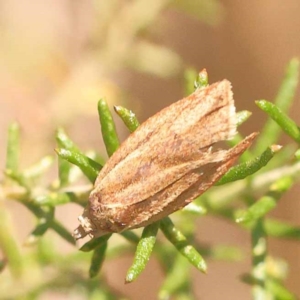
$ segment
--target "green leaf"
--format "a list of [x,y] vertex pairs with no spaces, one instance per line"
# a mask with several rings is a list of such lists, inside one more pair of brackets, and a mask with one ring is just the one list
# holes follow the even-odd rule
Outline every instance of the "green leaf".
[[11,223],[10,216],[4,205],[3,201],[0,197],[0,246],[3,257],[7,260],[7,264],[14,278],[19,278],[22,276],[24,268],[24,259],[21,253],[21,250],[18,241],[13,232],[12,227],[13,227]]
[[97,247],[107,242],[109,238],[110,238],[112,234],[106,234],[106,235],[96,238],[91,239],[91,240],[83,245],[79,250],[84,252],[88,252],[93,250]]
[[5,175],[9,178],[18,183],[18,184],[26,189],[29,194],[30,188],[30,183],[28,179],[28,178],[25,177],[24,174],[17,173],[13,171],[10,169],[6,169],[4,172]]
[[120,235],[122,236],[128,241],[135,244],[139,244],[137,243],[141,240],[140,239],[135,233],[130,230],[126,230],[128,231],[121,232]]
[[207,87],[209,85],[208,80],[208,75],[206,71],[206,69],[203,69],[198,75],[195,81],[194,82],[194,88],[195,90],[203,87]]
[[132,111],[125,108],[121,106],[114,106],[114,109],[115,111],[122,120],[131,133],[134,132],[139,125],[139,123],[135,115]]
[[[288,112],[288,111],[293,100],[298,82],[299,72],[299,61],[296,57],[289,62],[289,63],[286,69],[286,73],[274,103],[277,107],[279,109],[284,113]],[[277,142],[278,138],[281,133],[281,131],[272,120],[268,120],[265,125],[257,141],[256,146],[254,153],[259,153],[263,151],[266,147]]]
[[6,169],[16,173],[18,172],[19,162],[19,157],[20,137],[20,129],[18,123],[12,123],[9,128],[8,131],[8,135],[6,163]]
[[270,236],[280,238],[289,239],[293,239],[300,240],[300,227],[289,224],[285,222],[273,219],[266,219],[265,222],[265,230],[269,237]]
[[176,8],[195,18],[199,19],[204,22],[208,23],[210,25],[216,25],[220,22],[223,15],[222,12],[223,12],[222,7],[220,3],[220,1],[215,0],[205,1],[183,0],[173,0],[172,3],[175,7]]
[[69,177],[71,168],[71,164],[66,160],[60,157],[58,159],[59,180],[59,183],[60,187],[63,187],[68,185],[69,183]]
[[265,100],[258,100],[260,101],[256,101],[256,104],[272,118],[281,128],[284,132],[285,132],[293,139],[297,142],[300,143],[300,132],[299,128],[295,122],[284,113],[278,107],[271,103]]
[[[252,114],[251,112],[245,110],[236,113],[236,125],[239,126],[245,122]],[[237,132],[232,139],[228,140],[227,142],[230,147],[233,147],[239,143],[244,139],[242,135],[241,134]],[[246,162],[254,158],[251,150],[247,149],[240,158],[241,163],[242,162]]]
[[72,202],[75,203],[82,205],[86,204],[90,191],[83,191],[85,192],[80,192],[76,193],[72,192],[64,192],[66,193],[61,192],[57,193],[58,192],[52,192],[45,195],[41,195],[36,197],[32,199],[32,202],[40,206],[48,206],[55,207],[59,205],[61,205]]
[[254,279],[260,283],[258,284],[254,284],[252,288],[252,292],[254,299],[268,299],[269,294],[266,288],[267,274],[267,264],[266,260],[267,254],[267,249],[266,232],[265,234],[263,219],[258,219],[255,223],[251,233],[252,247],[252,272]]
[[243,179],[255,173],[265,166],[272,158],[275,154],[277,152],[281,149],[281,146],[277,145],[272,145],[274,146],[269,147],[259,156],[249,161],[245,162],[243,162],[229,169],[224,175],[217,183],[216,185],[220,185],[231,182]]
[[75,150],[79,151],[79,149],[71,139],[70,139],[62,128],[58,128],[56,134],[56,139],[57,143],[60,148],[64,148],[70,150]]
[[25,241],[25,245],[28,246],[35,244],[47,231],[49,228],[49,223],[48,223],[44,221],[39,220],[39,223],[35,228],[29,235],[26,239]]
[[182,211],[194,214],[198,216],[202,216],[207,214],[207,210],[205,206],[198,204],[194,203],[196,202],[192,202],[190,203],[182,209]]
[[98,174],[102,167],[101,165],[92,159],[83,154],[70,138],[66,134],[63,129],[59,128],[57,131],[56,136],[57,143],[59,147],[56,151],[60,158],[59,163],[59,170],[60,186],[65,186],[69,181],[69,177],[70,169],[69,162],[79,167],[93,184],[96,179]]
[[276,181],[270,188],[269,192],[252,205],[246,210],[239,214],[239,215],[236,219],[236,223],[243,223],[254,222],[266,215],[270,211],[275,208],[278,201],[281,198],[282,194],[286,192],[293,184],[293,180],[289,177],[283,177]]
[[126,276],[125,283],[129,283],[134,281],[140,274],[144,269],[146,265],[149,260],[156,241],[156,237],[159,225],[159,222],[154,222],[156,223],[151,224],[144,228],[141,239],[140,240],[137,246],[137,249],[134,258],[133,263],[129,269]]
[[159,291],[159,296],[158,298],[162,300],[167,299],[171,299],[171,297],[175,295],[179,292],[185,291],[187,293],[191,293],[190,272],[190,267],[186,260],[181,255],[177,255],[175,258],[171,268],[166,275],[166,277]]
[[236,115],[236,123],[237,127],[244,123],[246,121],[251,117],[252,113],[250,111],[244,110],[243,111],[237,112]]
[[189,260],[189,262],[202,272],[206,273],[207,269],[206,263],[202,257],[198,252],[193,246],[189,244],[186,238],[179,230],[175,228],[170,218],[166,218],[162,219],[160,223],[160,228],[166,237],[176,248],[181,254]]
[[98,103],[98,111],[102,134],[103,140],[106,147],[107,153],[109,157],[116,151],[119,146],[119,141],[113,119],[107,104],[105,100],[104,99],[100,99]]
[[58,148],[60,149],[55,149],[55,150],[59,156],[60,157],[64,159],[73,164],[77,165],[82,171],[87,178],[93,183],[94,183],[102,166],[100,165],[96,162],[75,149],[70,150],[62,148]]
[[52,156],[45,156],[39,161],[30,167],[26,169],[23,173],[24,177],[30,179],[34,179],[39,178],[45,174],[52,166],[54,162],[54,157]]
[[267,286],[269,291],[272,292],[273,298],[273,299],[292,300],[297,300],[298,298],[297,296],[292,293],[285,287],[283,285],[280,281],[272,279],[268,279]]
[[190,68],[186,68],[184,72],[184,81],[185,95],[187,96],[191,94],[195,91],[195,79],[197,78],[198,74],[198,73],[195,68],[189,67]]
[[[69,181],[69,177],[71,168],[71,164],[66,160],[60,157],[58,159],[59,183],[60,187],[62,187],[68,185]],[[56,133],[56,138],[57,144],[59,148],[66,148],[64,149],[79,151],[79,150],[71,140],[66,134],[62,128],[59,128]]]
[[93,252],[89,273],[90,278],[93,278],[98,275],[104,260],[107,247],[107,242],[101,244],[95,248],[94,252]]
[[70,233],[68,229],[67,229],[58,221],[54,219],[53,219],[51,223],[50,224],[51,229],[53,230],[65,240],[71,244],[71,245],[75,245],[76,244],[74,238]]

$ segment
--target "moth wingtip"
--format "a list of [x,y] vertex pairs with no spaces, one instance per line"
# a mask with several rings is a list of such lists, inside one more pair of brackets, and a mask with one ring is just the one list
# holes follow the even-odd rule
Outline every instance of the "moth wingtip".
[[224,88],[225,89],[232,90],[232,84],[228,79],[224,79],[220,81],[219,80],[219,85],[223,86]]

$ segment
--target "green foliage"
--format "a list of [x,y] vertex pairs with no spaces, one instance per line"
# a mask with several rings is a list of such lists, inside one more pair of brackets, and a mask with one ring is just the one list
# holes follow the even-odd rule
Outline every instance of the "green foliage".
[[[246,231],[250,230],[252,238],[252,270],[243,276],[243,280],[252,286],[253,299],[296,299],[294,295],[284,287],[285,272],[281,271],[279,276],[272,271],[275,265],[282,269],[280,262],[272,257],[268,250],[266,240],[269,236],[300,241],[300,228],[288,223],[269,217],[268,213],[277,206],[279,200],[298,179],[299,169],[298,158],[288,166],[277,153],[281,147],[276,144],[281,133],[285,132],[294,142],[299,143],[299,129],[296,123],[286,115],[292,100],[298,80],[299,60],[293,59],[289,65],[275,104],[262,100],[256,104],[275,121],[268,120],[253,150],[249,150],[240,158],[240,163],[230,169],[217,184],[217,188],[206,193],[176,215],[175,226],[169,217],[145,227],[140,237],[133,231],[124,232],[118,235],[125,238],[126,242],[116,246],[108,244],[112,234],[93,239],[82,246],[80,250],[67,255],[62,255],[50,245],[44,235],[50,230],[54,231],[58,236],[74,246],[75,242],[70,232],[55,217],[56,208],[60,205],[73,203],[85,207],[92,186],[90,184],[80,190],[73,188],[75,182],[83,177],[87,178],[90,183],[94,182],[102,165],[95,160],[95,155],[86,155],[75,145],[62,129],[58,130],[56,135],[58,160],[58,179],[42,189],[40,181],[54,162],[54,157],[47,157],[28,170],[19,170],[19,126],[13,123],[9,129],[5,178],[1,184],[2,196],[0,200],[0,246],[5,258],[0,264],[0,269],[9,268],[13,278],[23,278],[25,285],[29,274],[34,277],[34,273],[47,266],[52,266],[56,275],[49,279],[36,277],[34,286],[28,283],[26,292],[18,288],[12,291],[4,291],[0,285],[0,293],[11,299],[20,297],[26,293],[28,298],[33,299],[45,291],[54,287],[67,290],[71,287],[84,290],[89,298],[114,299],[117,295],[112,292],[104,280],[99,281],[91,278],[101,276],[101,266],[106,259],[111,259],[124,251],[132,251],[132,246],[136,247],[134,258],[126,276],[126,283],[134,281],[145,268],[151,256],[156,256],[165,271],[165,279],[159,293],[159,299],[166,299],[173,295],[179,299],[185,298],[192,299],[191,284],[189,276],[190,266],[194,266],[202,272],[206,272],[207,266],[204,258],[221,259],[228,261],[241,259],[241,251],[233,247],[227,248],[222,245],[204,248],[198,245],[194,240],[195,232],[193,219],[208,214],[229,220]],[[26,207],[36,220],[36,224],[25,242],[34,249],[33,254],[24,253],[18,244],[5,204],[5,200],[14,200]],[[105,101],[99,100],[98,109],[103,138],[109,157],[118,148],[119,142],[112,116]],[[131,133],[139,126],[139,122],[130,110],[119,106],[114,109]],[[239,125],[249,118],[250,112],[244,111],[237,114],[237,121]],[[203,73],[196,81],[196,88],[207,84],[207,76]],[[193,86],[191,69],[186,75],[188,91]],[[270,170],[264,167],[271,161],[275,161],[278,167]],[[170,243],[156,238],[161,231]],[[236,143],[243,137],[239,134],[229,145]],[[90,257],[89,279],[81,274],[88,274],[87,263]]]
[[156,241],[156,237],[159,225],[159,221],[154,223],[144,228],[141,238],[138,243],[133,263],[129,269],[126,276],[125,283],[129,283],[135,280],[143,270],[145,267],[149,259],[153,249]]

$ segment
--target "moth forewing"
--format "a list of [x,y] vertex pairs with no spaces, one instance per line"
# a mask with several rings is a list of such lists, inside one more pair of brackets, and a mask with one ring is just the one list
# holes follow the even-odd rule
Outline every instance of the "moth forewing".
[[[176,102],[157,113],[146,121],[134,132],[126,139],[105,165],[99,174],[94,186],[96,187],[101,183],[103,178],[110,172],[116,168],[118,164],[122,162],[128,156],[134,158],[136,154],[138,158],[142,156],[154,142],[166,145],[170,142],[170,133],[171,129],[179,136],[184,135],[186,140],[191,140],[197,149],[205,147],[202,137],[209,125],[208,120],[204,120],[206,116],[222,108],[222,113],[219,117],[224,119],[221,127],[222,131],[221,139],[224,140],[230,139],[235,133],[236,128],[235,109],[230,81],[225,80],[211,85],[209,87],[197,89],[193,94]],[[165,151],[174,152],[170,147]],[[199,120],[202,120],[201,129],[199,125]],[[194,137],[200,134],[200,140]],[[190,130],[197,129],[197,131]]]
[[119,224],[127,224],[126,229],[136,228],[138,227],[145,226],[162,218],[182,208],[199,196],[209,188],[222,177],[235,162],[238,157],[249,147],[258,133],[253,133],[247,137],[241,142],[233,148],[228,150],[222,150],[223,160],[221,161],[213,161],[199,168],[196,167],[192,169],[185,175],[145,201],[138,202],[133,205],[124,206],[116,213],[115,218]]
[[89,203],[80,219],[80,225],[75,234],[75,238],[80,238],[87,234],[98,236],[111,232],[118,232],[126,229],[144,226],[169,214],[185,206],[216,182],[228,169],[240,154],[244,152],[250,145],[255,135],[251,135],[235,147],[229,150],[223,149],[214,150],[212,146],[218,142],[231,139],[236,132],[236,121],[234,101],[229,80],[224,80],[207,87],[198,89],[194,93],[162,110],[142,124],[135,132],[130,135],[108,161],[99,174],[89,199]]
[[[234,134],[236,129],[235,111],[230,82],[224,80],[209,87],[200,89],[190,96],[175,103],[150,118],[137,129],[120,147],[107,163],[99,175],[93,192],[101,194],[101,204],[120,203],[133,204],[138,201],[142,201],[167,186],[189,170],[181,167],[184,163],[198,161],[203,154],[203,164],[206,164],[207,148],[217,142],[231,138]],[[136,144],[136,137],[140,142]],[[132,145],[137,146],[133,150]],[[123,198],[122,203],[118,200]],[[141,141],[141,136],[145,137]]]

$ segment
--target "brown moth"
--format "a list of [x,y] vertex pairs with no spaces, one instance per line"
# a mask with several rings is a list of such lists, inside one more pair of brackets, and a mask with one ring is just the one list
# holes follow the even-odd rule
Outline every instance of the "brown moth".
[[214,184],[233,165],[236,160],[251,144],[257,133],[252,133],[236,146],[230,149],[218,148],[212,146],[218,142],[231,139],[236,133],[236,117],[233,96],[230,81],[224,80],[206,87],[199,88],[191,95],[167,107],[148,119],[135,132],[130,135],[108,161],[100,172],[90,195],[88,204],[83,213],[79,218],[80,225],[74,232],[74,236],[77,240],[88,234],[94,238],[106,234],[145,226],[160,219],[184,207]]

